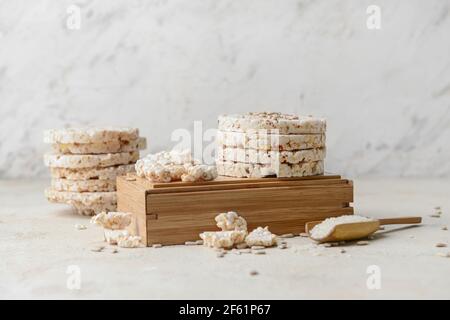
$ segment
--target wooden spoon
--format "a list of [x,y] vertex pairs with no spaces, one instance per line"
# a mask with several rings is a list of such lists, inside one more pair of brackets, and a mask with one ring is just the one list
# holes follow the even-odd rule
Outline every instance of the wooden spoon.
[[421,223],[422,219],[421,217],[402,217],[398,218],[391,218],[381,219],[369,221],[350,223],[341,224],[337,225],[330,231],[328,235],[320,239],[312,238],[310,231],[317,225],[323,221],[314,221],[306,223],[306,231],[310,238],[321,243],[326,242],[334,242],[350,240],[354,240],[358,239],[365,238],[372,234],[378,230],[380,225],[397,224],[416,224]]

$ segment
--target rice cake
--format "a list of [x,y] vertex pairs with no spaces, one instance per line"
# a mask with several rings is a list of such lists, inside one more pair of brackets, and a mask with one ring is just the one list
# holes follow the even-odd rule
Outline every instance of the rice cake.
[[116,211],[117,209],[117,204],[115,203],[104,203],[94,204],[87,206],[82,204],[74,203],[72,205],[75,209],[79,215],[88,216],[93,216],[102,212],[107,212]]
[[90,143],[56,143],[52,144],[52,149],[54,153],[65,154],[93,154],[116,153],[120,153],[141,150],[146,149],[146,139],[141,137],[134,140],[126,141],[128,140],[119,140],[109,141]]
[[216,156],[218,160],[225,161],[229,161],[246,163],[267,164],[286,163],[295,164],[301,162],[307,162],[323,160],[326,155],[326,149],[324,148],[293,151],[268,151],[251,149],[233,148],[224,147],[220,148],[217,148]]
[[139,151],[130,151],[132,152],[114,153],[105,154],[89,155],[70,155],[48,154],[44,155],[44,161],[45,165],[50,167],[65,168],[84,168],[105,167],[135,163],[139,158]]
[[218,174],[224,176],[238,177],[241,178],[250,177],[254,178],[275,176],[280,177],[298,177],[324,174],[324,161],[305,162],[294,164],[280,164],[276,165],[266,164],[256,164],[225,161],[221,161],[217,160],[216,163]]
[[44,142],[53,144],[56,143],[63,144],[70,143],[96,143],[101,142],[124,141],[132,141],[139,138],[139,131],[137,128],[107,127],[100,127],[96,128],[79,128],[57,129],[52,129],[44,131]]
[[93,213],[98,213],[104,211],[116,211],[115,209],[117,205],[117,196],[116,192],[86,192],[82,193],[74,192],[67,192],[57,191],[51,188],[47,188],[45,191],[45,195],[48,201],[54,203],[63,203],[68,204],[73,206],[77,209],[79,213],[85,215],[89,215]]
[[107,192],[116,191],[116,180],[102,180],[98,179],[82,180],[57,179],[51,179],[51,185],[52,189],[56,191],[81,192]]
[[325,147],[325,134],[298,134],[294,135],[274,134],[266,134],[263,132],[251,132],[247,133],[218,131],[217,133],[216,140],[218,148],[228,147],[237,148],[261,150],[284,151],[289,151],[320,148]]
[[125,175],[129,173],[135,172],[135,164],[129,164],[127,165],[121,165],[102,168],[84,168],[80,169],[62,168],[50,168],[52,178],[57,179],[82,180],[96,179],[105,180],[115,180],[117,176]]
[[299,134],[324,133],[326,130],[326,120],[321,118],[317,118],[310,116],[301,116],[284,114],[276,112],[249,112],[251,113],[224,115],[220,115],[218,119],[218,129],[223,131],[240,132],[246,132],[250,130],[261,130],[259,129],[271,130],[275,129],[279,131],[280,134]]

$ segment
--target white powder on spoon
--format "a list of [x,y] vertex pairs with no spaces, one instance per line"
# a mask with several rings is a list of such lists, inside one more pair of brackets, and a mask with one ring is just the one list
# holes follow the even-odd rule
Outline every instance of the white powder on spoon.
[[343,215],[345,216],[334,217],[325,219],[324,221],[314,227],[310,232],[311,238],[316,239],[322,239],[328,236],[337,225],[345,224],[350,223],[362,222],[373,221],[373,219],[361,216],[355,215]]

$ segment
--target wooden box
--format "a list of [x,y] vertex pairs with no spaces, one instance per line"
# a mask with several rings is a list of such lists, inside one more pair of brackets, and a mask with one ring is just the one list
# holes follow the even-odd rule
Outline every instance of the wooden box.
[[297,178],[269,178],[253,179],[220,177],[214,181],[195,183],[174,182],[168,183],[154,183],[138,177],[133,178],[117,177],[118,211],[133,213],[134,218],[129,230],[131,234],[139,235],[148,246],[158,243],[166,245],[177,244],[199,239],[199,232],[219,230],[215,225],[215,216],[222,212],[235,211],[247,220],[249,231],[259,226],[268,226],[274,234],[297,233],[304,232],[305,222],[346,214],[353,214],[353,182],[336,175],[325,175]]

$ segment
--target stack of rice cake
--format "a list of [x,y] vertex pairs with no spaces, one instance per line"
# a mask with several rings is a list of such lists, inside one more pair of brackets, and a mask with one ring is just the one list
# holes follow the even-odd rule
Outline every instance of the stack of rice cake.
[[116,211],[117,202],[116,189],[116,177],[135,171],[134,164],[139,158],[139,150],[146,149],[146,139],[139,137],[139,129],[131,128],[83,128],[79,129],[47,130],[44,134],[44,142],[52,145],[52,152],[44,156],[45,165],[51,168],[51,187],[46,189],[45,194],[50,202],[71,204],[80,215],[92,215],[105,211]]
[[250,113],[239,115],[223,115],[219,117],[219,130],[217,136],[216,165],[219,175],[235,177],[267,177],[271,176],[284,177],[298,177],[324,174],[324,161],[326,154],[325,144],[326,120],[312,117],[313,116],[299,116],[276,113],[261,112],[259,113]]

